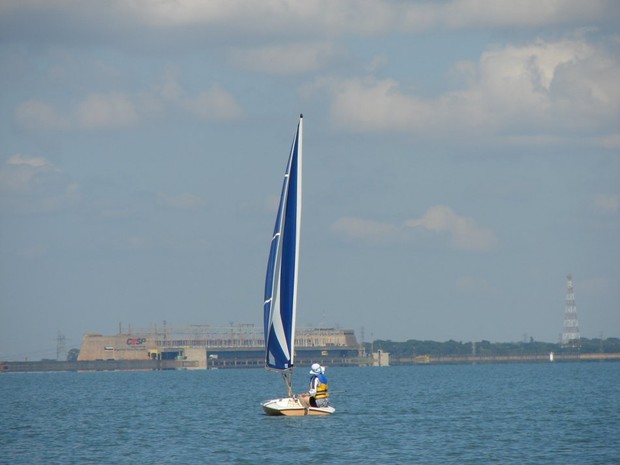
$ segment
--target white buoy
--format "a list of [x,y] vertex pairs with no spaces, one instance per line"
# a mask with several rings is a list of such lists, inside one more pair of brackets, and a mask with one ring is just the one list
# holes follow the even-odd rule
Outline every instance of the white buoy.
[[552,362],[554,361],[554,353],[552,352],[550,352],[549,357],[549,361]]

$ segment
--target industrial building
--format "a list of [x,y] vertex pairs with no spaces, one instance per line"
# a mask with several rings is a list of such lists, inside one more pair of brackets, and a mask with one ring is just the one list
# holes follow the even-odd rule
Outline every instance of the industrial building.
[[[180,368],[195,369],[244,367],[262,367],[264,363],[264,341],[263,330],[251,324],[232,324],[226,327],[213,327],[209,325],[193,325],[177,329],[165,324],[161,327],[155,327],[145,330],[123,332],[120,327],[118,334],[111,336],[90,333],[84,335],[78,361],[122,361],[133,362],[145,360],[178,361],[169,365]],[[333,328],[301,328],[296,330],[296,365],[310,364],[314,362],[335,366],[364,364],[366,356],[363,346],[358,344],[353,330]]]

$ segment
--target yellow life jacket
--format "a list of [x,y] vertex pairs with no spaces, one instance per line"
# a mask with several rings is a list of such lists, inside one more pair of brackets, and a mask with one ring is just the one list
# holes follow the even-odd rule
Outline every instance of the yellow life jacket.
[[316,389],[315,399],[322,399],[327,398],[329,397],[328,390],[328,384],[319,383]]

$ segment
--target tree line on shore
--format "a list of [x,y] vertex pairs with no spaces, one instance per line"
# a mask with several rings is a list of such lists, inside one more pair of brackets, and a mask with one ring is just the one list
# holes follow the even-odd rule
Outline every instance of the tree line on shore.
[[364,343],[367,353],[374,352],[381,350],[396,358],[429,355],[433,356],[460,355],[496,356],[503,355],[538,355],[552,352],[560,354],[565,353],[620,353],[620,338],[611,337],[604,339],[596,338],[592,339],[582,338],[568,345],[564,345],[560,343],[554,343],[535,341],[531,338],[526,342],[492,342],[485,340],[474,342],[464,342],[451,340],[444,342],[425,340],[409,340],[402,342],[397,342],[389,340],[376,340],[371,343]]

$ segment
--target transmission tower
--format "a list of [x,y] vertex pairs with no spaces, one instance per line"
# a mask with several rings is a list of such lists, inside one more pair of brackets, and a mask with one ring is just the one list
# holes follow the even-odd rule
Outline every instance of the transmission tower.
[[56,342],[57,342],[56,353],[56,359],[57,361],[61,361],[65,360],[67,354],[66,353],[66,338],[59,330],[58,334]]
[[573,287],[572,274],[569,273],[567,277],[567,290],[562,339],[562,345],[566,347],[572,347],[576,348],[579,347],[580,335]]

